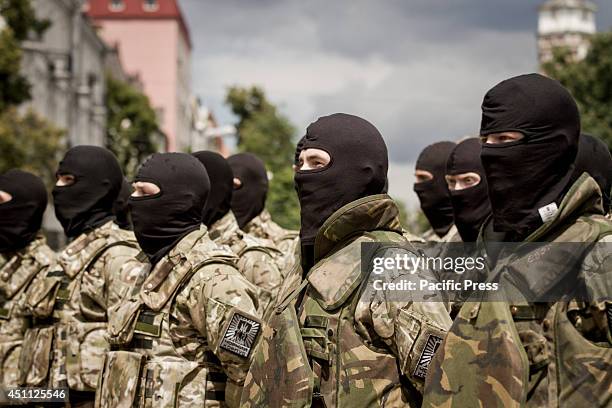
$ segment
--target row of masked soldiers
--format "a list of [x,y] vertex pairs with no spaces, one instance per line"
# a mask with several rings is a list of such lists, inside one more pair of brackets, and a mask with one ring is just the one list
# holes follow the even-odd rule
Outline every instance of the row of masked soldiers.
[[[268,180],[264,164],[252,154],[237,154],[226,159],[213,152],[154,154],[141,165],[131,185],[125,182],[116,158],[104,148],[80,145],[69,150],[59,164],[52,194],[56,216],[71,242],[57,254],[49,248],[40,232],[48,194],[39,177],[14,169],[0,176],[0,383],[4,391],[14,387],[68,388],[70,406],[123,407],[218,407],[522,406],[610,406],[612,402],[612,250],[612,223],[609,218],[612,159],[606,146],[596,138],[581,133],[579,109],[571,96],[558,82],[532,73],[503,81],[484,95],[480,137],[437,143],[426,148],[417,160],[414,187],[432,230],[419,237],[401,225],[398,206],[387,194],[388,151],[380,132],[368,121],[349,114],[326,115],[310,125],[296,147],[293,176],[301,214],[299,232],[286,230],[274,223],[265,208]],[[441,293],[431,293],[427,300],[394,296],[386,290],[366,290],[370,279],[362,244],[379,243],[377,255],[419,257],[411,242],[479,242],[490,253],[485,283],[498,278],[534,254],[501,253],[486,246],[490,242],[581,242],[581,252],[572,258],[573,282],[587,288],[590,298],[542,302],[508,301],[488,302],[474,297],[450,305]],[[545,281],[570,262],[556,251],[538,258],[536,281]],[[382,277],[390,282],[420,278],[435,282],[440,276],[433,270],[406,271],[398,268]]]

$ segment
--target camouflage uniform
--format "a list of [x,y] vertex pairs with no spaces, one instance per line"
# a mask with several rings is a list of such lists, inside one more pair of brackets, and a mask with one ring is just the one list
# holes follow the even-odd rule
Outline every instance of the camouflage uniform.
[[72,394],[76,391],[90,393],[95,390],[104,355],[110,348],[106,337],[106,308],[118,301],[128,288],[128,282],[123,282],[119,272],[121,266],[129,259],[138,253],[137,244],[132,233],[121,229],[111,221],[91,231],[81,234],[58,255],[57,266],[48,270],[45,277],[31,286],[27,294],[27,305],[37,319],[35,326],[26,333],[20,366],[21,384],[29,386],[69,387]]
[[424,241],[443,242],[462,242],[457,229],[454,223],[449,230],[443,237],[439,237],[432,228],[423,233],[422,238]]
[[[612,239],[612,224],[602,215],[601,196],[594,180],[585,174],[572,187],[563,200],[556,216],[528,237],[525,242],[585,242],[591,249],[581,252],[575,260],[580,272],[578,279],[584,282],[595,299],[603,298],[608,300],[589,304],[576,302],[536,303],[479,302],[473,299],[465,303],[432,363],[431,372],[426,381],[424,407],[449,407],[482,406],[490,407],[535,406],[609,407],[612,403],[612,339],[605,313],[612,311],[610,299],[611,287],[612,255],[609,250]],[[504,270],[519,270],[526,276],[533,270],[528,252],[526,256],[501,258],[491,275]],[[540,270],[552,276],[562,274],[574,260],[553,253]],[[549,277],[538,274],[536,282],[546,282]]]
[[210,240],[205,226],[184,236],[176,246],[153,267],[139,255],[138,259],[125,263],[125,274],[140,277],[124,301],[109,309],[109,337],[114,349],[107,354],[96,398],[96,407],[138,406],[143,407],[212,407],[235,406],[248,365],[251,349],[257,340],[261,327],[257,314],[257,288],[246,280],[235,268],[236,257]]
[[256,237],[273,241],[277,249],[286,255],[284,262],[284,268],[281,268],[281,273],[285,276],[284,272],[289,270],[293,264],[295,251],[299,241],[299,232],[294,230],[288,230],[283,228],[273,221],[269,212],[265,208],[260,214],[252,219],[242,230]]
[[26,330],[32,326],[32,317],[26,306],[26,297],[27,291],[34,281],[46,272],[48,268],[52,266],[55,260],[55,254],[46,244],[45,238],[39,235],[25,248],[11,254],[1,255],[0,264],[0,385],[6,387],[18,387],[18,364],[23,340]]
[[266,308],[276,297],[279,288],[282,282],[282,277],[279,264],[283,262],[283,253],[276,249],[271,241],[253,236],[240,230],[234,215],[230,210],[226,215],[213,224],[209,231],[209,236],[216,244],[228,246],[239,258],[237,266],[240,272],[252,283],[261,289],[260,304],[262,314]]
[[[241,401],[241,407],[294,407],[319,406],[336,407],[417,406],[429,360],[451,322],[442,302],[423,303],[390,300],[385,291],[365,291],[368,278],[361,272],[362,242],[394,242],[383,254],[390,255],[406,252],[396,244],[405,242],[401,235],[397,206],[387,194],[362,198],[343,207],[330,216],[320,229],[315,242],[315,262],[306,279],[297,289],[286,283],[281,290],[280,301],[264,331],[263,336],[246,379]],[[405,271],[387,277],[393,281],[410,274]]]

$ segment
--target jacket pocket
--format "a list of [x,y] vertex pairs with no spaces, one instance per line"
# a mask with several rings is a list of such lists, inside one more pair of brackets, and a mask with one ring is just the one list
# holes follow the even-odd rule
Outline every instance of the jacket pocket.
[[46,327],[44,328],[38,328],[28,329],[25,334],[18,366],[19,376],[18,381],[20,385],[25,386],[34,387],[43,385],[48,378],[51,359],[53,354],[53,344],[55,332],[54,327]]
[[91,323],[75,322],[67,324],[66,361],[66,373],[68,383],[71,389],[82,391],[89,391],[95,389],[98,381],[98,376],[102,368],[105,354],[111,349],[106,336],[106,323],[100,322]]
[[96,408],[131,408],[134,404],[137,398],[138,387],[145,358],[140,353],[125,351],[108,352],[105,358],[96,396],[95,405]]

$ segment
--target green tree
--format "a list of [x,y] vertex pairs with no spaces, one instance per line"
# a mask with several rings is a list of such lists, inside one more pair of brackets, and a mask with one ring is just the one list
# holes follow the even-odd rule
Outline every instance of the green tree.
[[547,75],[558,80],[570,90],[580,107],[583,131],[601,137],[612,150],[612,32],[598,33],[592,37],[591,46],[587,55],[583,60],[577,61],[573,57],[568,49],[562,48],[555,50],[553,60],[542,66]]
[[26,39],[32,31],[39,36],[50,26],[49,20],[40,20],[36,18],[29,0],[0,0],[0,16],[6,26],[0,32],[0,112],[13,105],[18,105],[30,99],[30,85],[25,77],[20,72],[22,53],[20,47],[20,42]]
[[52,187],[55,182],[55,173],[57,166],[57,153],[61,149],[64,131],[54,126],[31,110],[21,116],[14,107],[6,110],[0,114],[0,161],[0,174],[12,168],[19,168],[34,173],[43,179],[48,188]]
[[249,88],[237,87],[229,88],[226,98],[226,102],[237,117],[238,147],[240,151],[253,153],[259,157],[265,162],[267,170],[272,174],[267,201],[267,207],[275,221],[287,228],[299,228],[299,204],[294,190],[292,166],[295,148],[293,137],[295,130],[287,118],[266,98],[265,93],[261,88],[254,86]]
[[132,86],[107,75],[107,91],[106,96],[107,118],[107,146],[117,157],[126,177],[130,178],[134,176],[138,165],[149,155],[158,150],[154,141],[154,135],[160,132],[158,126],[155,112],[151,106],[148,97]]

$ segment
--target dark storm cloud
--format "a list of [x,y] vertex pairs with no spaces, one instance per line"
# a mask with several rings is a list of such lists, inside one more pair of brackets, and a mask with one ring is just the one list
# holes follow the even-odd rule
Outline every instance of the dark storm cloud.
[[[482,97],[489,88],[505,78],[537,69],[536,33],[538,0],[379,0],[305,1],[293,0],[223,1],[181,0],[195,46],[193,57],[193,88],[213,110],[221,121],[233,120],[223,101],[226,86],[260,84],[295,124],[300,133],[319,116],[339,111],[361,115],[377,125],[387,142],[391,158],[391,191],[412,202],[411,186],[407,184],[394,188],[394,177],[410,170],[422,147],[438,140],[455,140],[478,130]],[[612,2],[600,2],[597,16],[599,28],[612,27]]]

